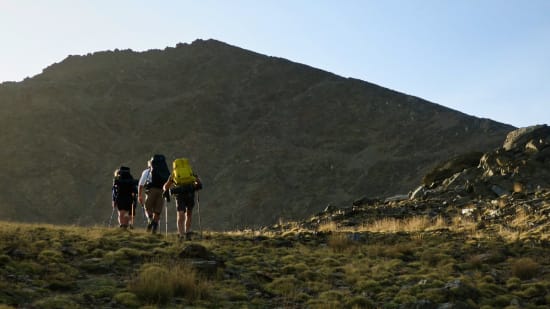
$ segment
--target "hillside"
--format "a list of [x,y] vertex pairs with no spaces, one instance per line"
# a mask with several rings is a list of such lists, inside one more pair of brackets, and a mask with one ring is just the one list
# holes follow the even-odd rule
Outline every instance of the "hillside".
[[0,216],[6,220],[90,225],[102,222],[110,215],[110,191],[112,172],[121,164],[130,166],[137,177],[153,153],[163,153],[170,159],[182,156],[189,157],[205,186],[200,198],[202,220],[205,227],[221,230],[270,224],[279,220],[303,218],[324,209],[327,205],[346,206],[362,196],[377,197],[406,193],[420,182],[422,176],[437,163],[452,156],[473,151],[483,152],[495,147],[513,127],[485,119],[475,118],[424,100],[363,81],[339,76],[301,64],[244,50],[215,40],[198,40],[190,44],[179,44],[174,48],[136,52],[129,50],[104,51],[82,56],[71,56],[46,68],[42,73],[19,83],[0,84],[0,143],[0,159],[4,164],[0,183],[5,189],[0,194]]
[[5,222],[0,225],[0,308],[328,308],[547,308],[550,304],[550,149],[550,126],[540,125],[511,131],[500,146],[481,154],[478,164],[466,164],[465,156],[451,158],[426,173],[423,183],[407,197],[395,196],[382,199],[363,199],[348,207],[330,207],[306,220],[286,221],[262,228],[219,232],[208,230],[194,234],[191,241],[179,241],[174,233],[151,235],[139,229],[18,224]]
[[204,239],[179,244],[174,237],[153,236],[140,231],[130,232],[117,229],[27,225],[2,222],[0,229],[0,308],[282,308],[483,308],[546,308],[550,305],[549,240],[535,237],[524,238],[524,234],[504,229],[497,233],[480,228],[473,228],[469,222],[447,225],[427,226],[415,221],[384,222],[378,220],[377,231],[367,229],[355,232],[339,232],[325,228],[323,233],[297,229],[289,230],[281,229],[276,233],[235,232],[231,233],[204,233]]

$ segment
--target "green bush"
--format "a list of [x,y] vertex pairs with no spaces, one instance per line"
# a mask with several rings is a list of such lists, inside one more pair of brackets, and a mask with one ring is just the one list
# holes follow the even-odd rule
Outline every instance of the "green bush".
[[41,251],[38,256],[38,261],[43,264],[56,263],[62,262],[63,260],[63,256],[61,252],[54,250],[48,249],[44,249],[46,250]]
[[62,295],[58,295],[54,296],[48,297],[35,301],[32,306],[43,309],[47,309],[70,308],[81,308],[78,304],[68,296]]
[[117,303],[122,305],[126,307],[134,308],[139,307],[140,303],[138,298],[135,294],[128,292],[123,292],[116,294],[114,297],[114,299]]

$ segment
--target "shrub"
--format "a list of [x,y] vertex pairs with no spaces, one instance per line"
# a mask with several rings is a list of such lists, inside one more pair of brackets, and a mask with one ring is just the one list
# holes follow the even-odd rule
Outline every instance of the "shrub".
[[197,272],[192,267],[185,264],[177,264],[166,266],[162,266],[158,264],[146,264],[141,269],[137,277],[129,283],[128,289],[140,298],[143,302],[151,302],[161,304],[165,304],[168,300],[174,296],[180,296],[192,301],[203,298],[207,295],[208,287],[208,283],[198,278]]
[[345,307],[348,308],[355,308],[372,309],[377,308],[373,302],[369,299],[365,297],[361,296],[355,296],[345,301]]
[[292,276],[277,278],[268,284],[266,285],[267,289],[273,293],[288,297],[292,297],[294,295],[298,293],[298,288],[302,285],[301,281]]
[[520,288],[521,286],[521,279],[520,279],[516,277],[511,277],[513,278],[509,278],[506,282],[506,287],[510,290],[515,290]]
[[516,295],[526,298],[543,297],[547,295],[548,295],[548,289],[543,285],[539,283],[535,283],[531,284],[528,284],[524,286],[522,291],[516,293]]
[[80,306],[68,296],[62,295],[55,295],[57,296],[46,297],[48,298],[41,299],[33,303],[33,307],[41,308],[45,309],[70,308],[79,308]]
[[197,271],[190,266],[186,264],[177,264],[172,266],[170,270],[171,278],[171,284],[174,290],[174,295],[178,296],[182,296],[188,300],[193,301],[204,298],[208,295],[208,285],[207,281],[203,280],[198,276]]
[[537,262],[530,258],[521,258],[516,260],[511,263],[511,269],[512,275],[524,280],[532,279],[538,272],[541,266]]
[[356,243],[351,239],[350,239],[349,235],[342,233],[337,233],[330,235],[330,236],[327,243],[330,248],[336,253],[351,252],[355,252],[357,248]]
[[161,265],[145,264],[138,275],[129,285],[129,291],[137,295],[142,301],[156,303],[165,304],[174,294],[174,288],[171,283],[171,278],[170,274],[166,268],[159,266]]
[[11,259],[8,255],[4,254],[1,254],[0,257],[0,265],[2,266],[8,264],[11,260]]
[[136,295],[132,293],[128,292],[121,292],[123,293],[119,293],[114,296],[114,300],[118,303],[123,305],[126,307],[130,307],[132,308],[139,307],[140,303]]
[[53,263],[57,263],[63,261],[63,257],[61,253],[59,251],[48,249],[44,249],[46,250],[41,251],[39,255],[38,256],[38,261],[43,264]]

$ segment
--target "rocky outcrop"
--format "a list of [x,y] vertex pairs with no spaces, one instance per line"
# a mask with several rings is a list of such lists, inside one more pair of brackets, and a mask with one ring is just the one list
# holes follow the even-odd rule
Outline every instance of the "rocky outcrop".
[[[423,185],[412,192],[411,199],[424,198],[428,195],[436,195],[445,194],[452,191],[471,198],[482,198],[499,197],[515,193],[516,195],[527,192],[531,192],[550,186],[550,129],[546,124],[530,127],[517,129],[508,134],[502,146],[482,155],[477,165],[472,167],[476,154],[468,164],[462,164],[461,160],[454,159],[442,164],[443,168],[439,168],[424,177]],[[465,156],[470,159],[470,154]]]
[[550,129],[545,124],[531,127],[517,129],[509,133],[502,146],[483,154],[476,165],[472,164],[479,154],[468,154],[456,157],[439,165],[422,180],[430,179],[429,184],[423,184],[410,192],[408,197],[379,199],[372,199],[365,197],[356,200],[352,206],[343,208],[329,207],[309,220],[301,223],[304,228],[314,229],[327,222],[335,222],[340,226],[353,226],[358,227],[366,223],[385,218],[396,218],[401,219],[416,216],[437,217],[449,219],[459,217],[466,217],[476,221],[479,227],[505,228],[510,230],[541,234],[550,232]]

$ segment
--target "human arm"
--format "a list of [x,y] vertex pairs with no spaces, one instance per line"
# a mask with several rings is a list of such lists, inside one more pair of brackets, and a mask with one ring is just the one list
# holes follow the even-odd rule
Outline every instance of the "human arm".
[[144,196],[144,191],[145,185],[149,176],[149,169],[147,169],[143,171],[141,176],[138,182],[138,190],[137,192],[138,196],[138,200],[140,204],[143,204]]
[[172,180],[172,176],[170,176],[163,186],[163,191],[166,191],[170,189],[170,188],[174,183],[173,178]]
[[115,208],[116,208],[116,193],[117,195],[116,190],[116,188],[113,184],[112,189],[112,207]]

